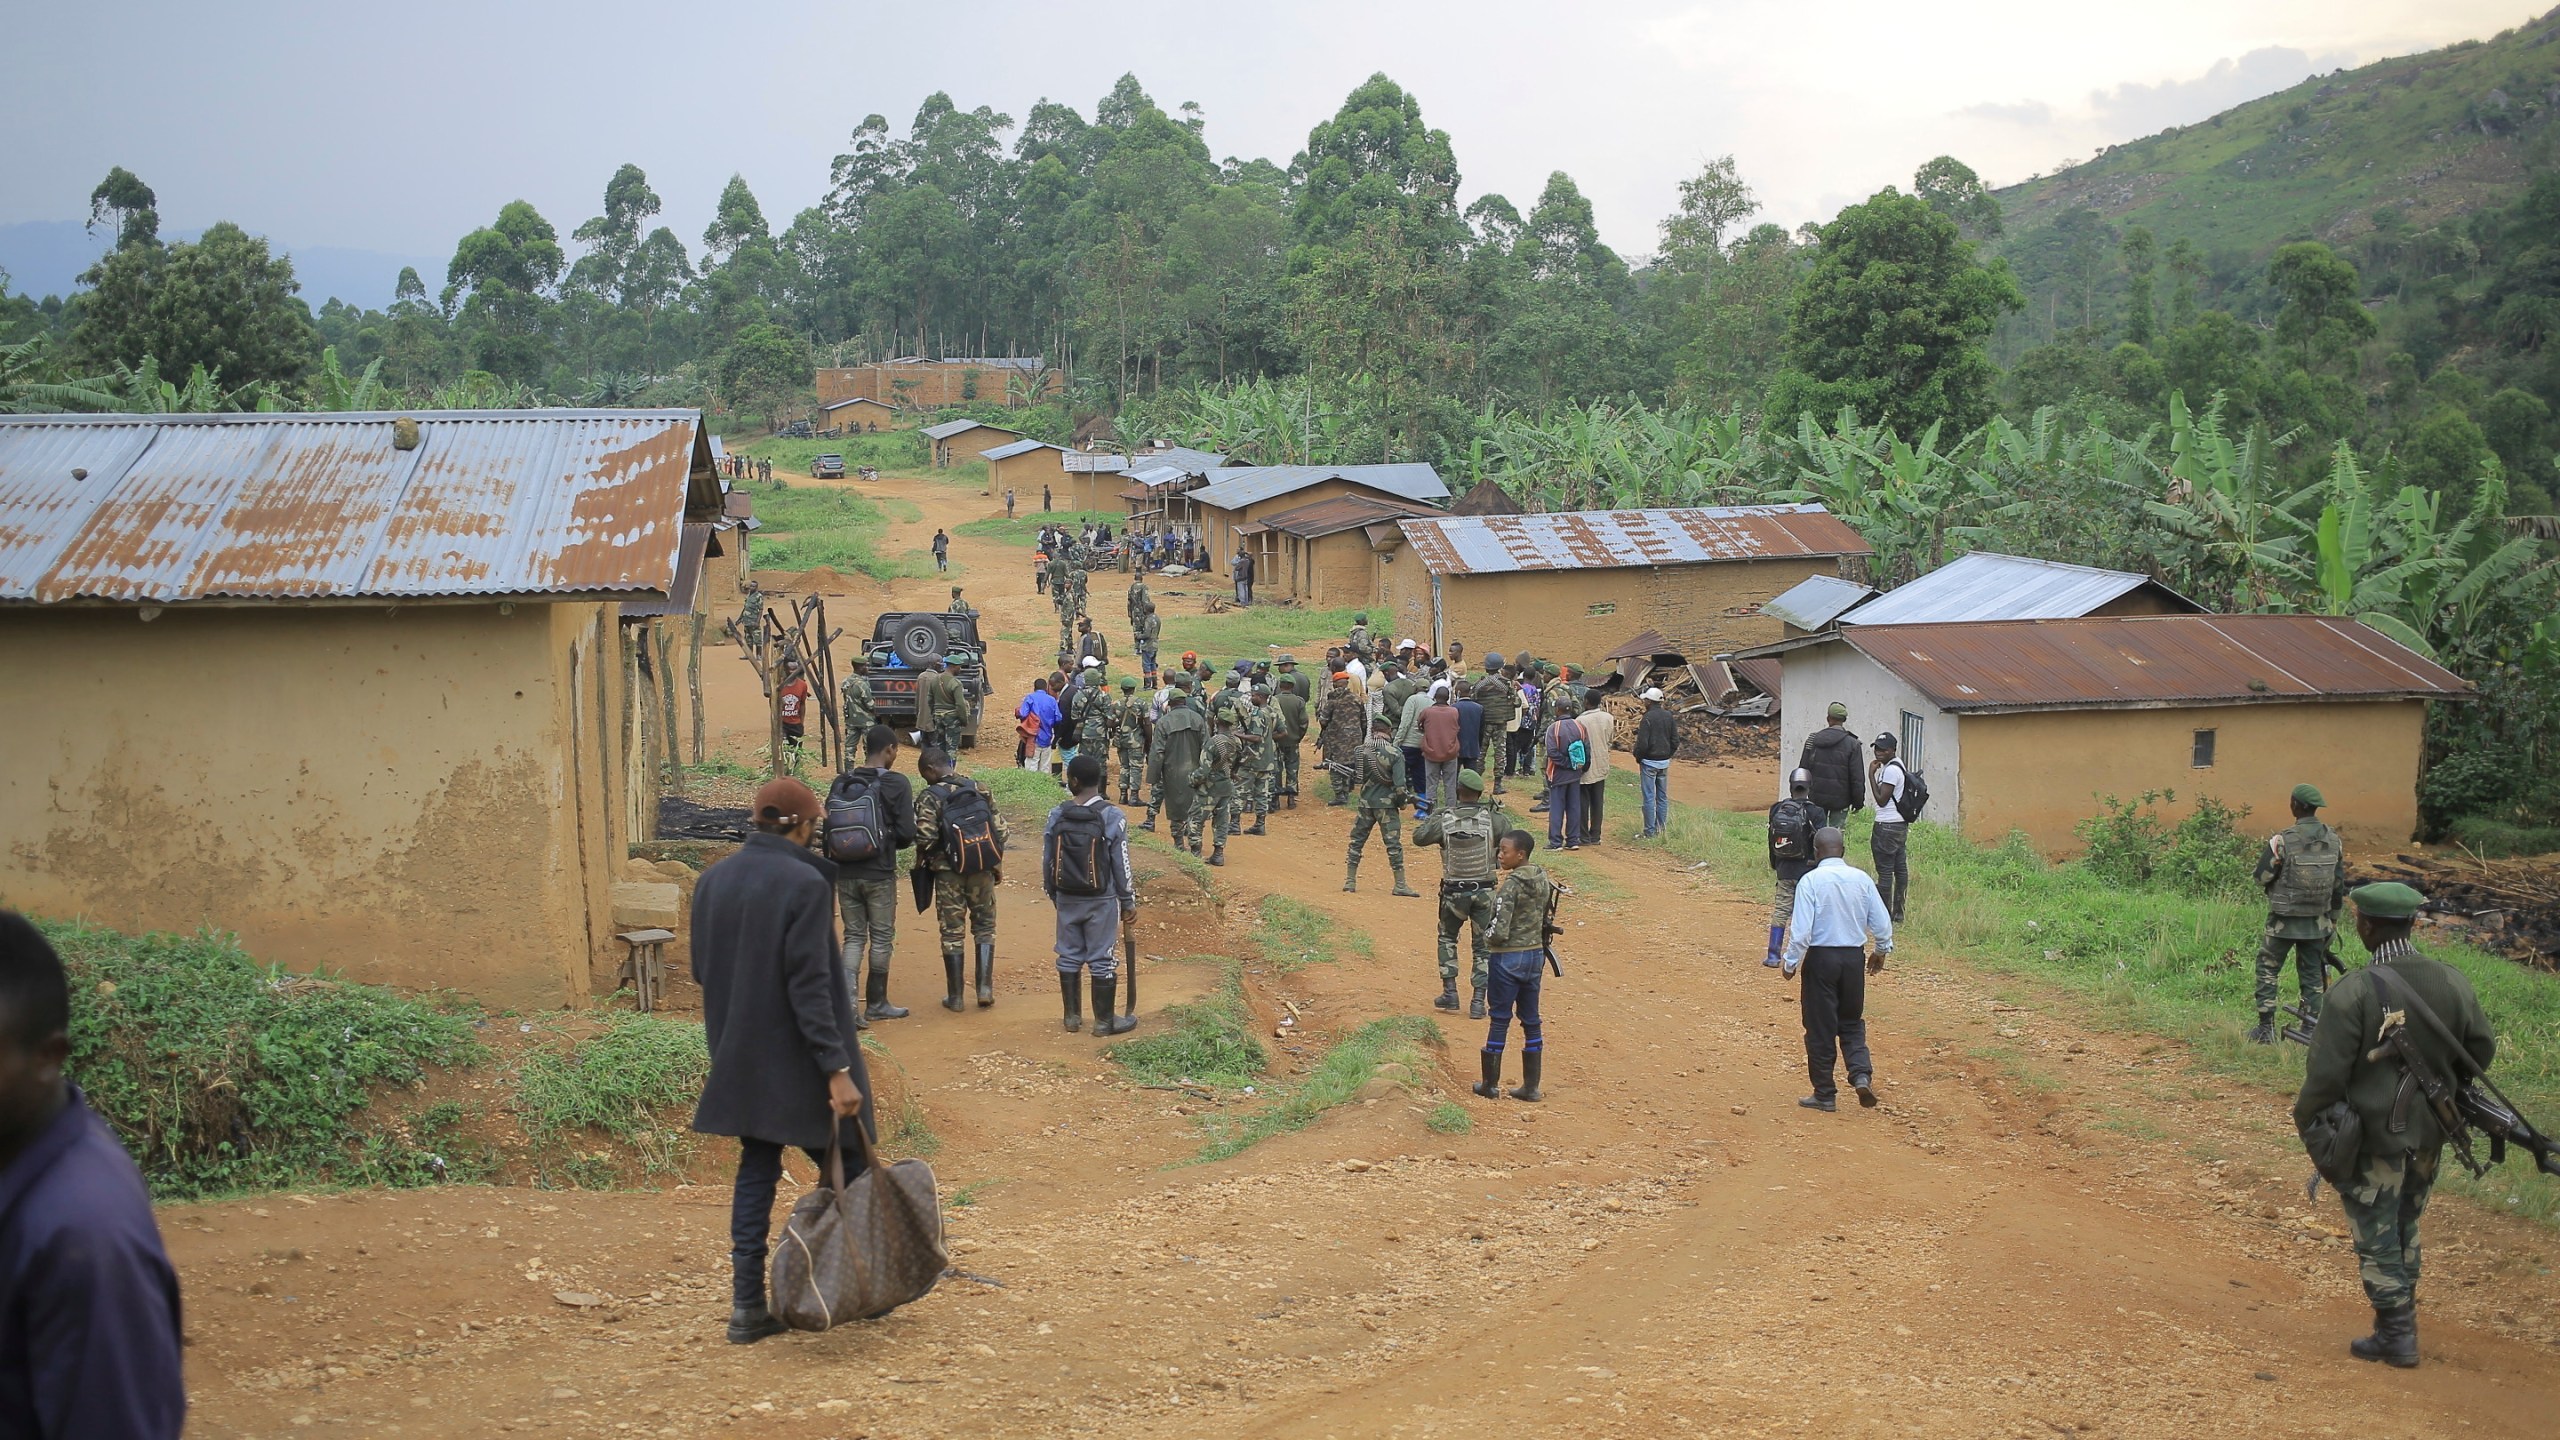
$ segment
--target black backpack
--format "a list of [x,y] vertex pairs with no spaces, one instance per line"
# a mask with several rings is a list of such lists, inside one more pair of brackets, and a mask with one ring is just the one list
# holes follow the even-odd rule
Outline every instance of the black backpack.
[[1004,848],[995,831],[995,813],[990,796],[974,785],[946,784],[941,814],[942,844],[956,874],[971,875],[994,871],[1000,867]]
[[1919,819],[1930,798],[1929,787],[1920,772],[1906,767],[1904,771],[1905,780],[1897,792],[1895,806],[1904,823],[1913,822]]
[[1768,819],[1768,837],[1771,854],[1780,862],[1810,864],[1814,861],[1813,848],[1814,834],[1822,819],[1822,812],[1808,801],[1789,797],[1772,806]]
[[825,803],[823,850],[827,859],[841,865],[873,861],[885,851],[887,827],[879,794],[880,770],[866,766],[840,774],[832,784]]
[[1050,827],[1046,844],[1044,887],[1058,894],[1095,898],[1108,892],[1108,863],[1105,816],[1102,806],[1072,801],[1060,808]]

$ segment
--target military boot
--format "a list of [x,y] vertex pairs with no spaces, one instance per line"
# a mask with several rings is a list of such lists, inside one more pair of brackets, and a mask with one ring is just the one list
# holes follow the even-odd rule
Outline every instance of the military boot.
[[975,987],[977,1004],[981,1008],[990,1008],[995,1002],[993,978],[994,940],[982,939],[976,942],[975,965]]
[[1225,847],[1222,841],[1214,847],[1206,862],[1208,865],[1221,867],[1225,865],[1224,853]]
[[1358,863],[1356,858],[1347,863],[1346,878],[1342,888],[1345,893],[1356,893],[1356,887]]
[[1444,989],[1434,1002],[1435,1008],[1445,1011],[1456,1012],[1460,1007],[1454,977],[1444,977]]
[[1420,898],[1420,893],[1412,889],[1407,882],[1405,871],[1400,865],[1394,869],[1394,884],[1391,895],[1410,898]]
[[962,993],[963,979],[962,975],[963,959],[962,951],[956,946],[945,946],[942,957],[946,983],[946,996],[942,1003],[943,1007],[956,1013],[965,1009]]
[[1541,1087],[1543,1054],[1538,1051],[1525,1051],[1522,1057],[1523,1083],[1510,1092],[1512,1098],[1525,1102],[1536,1103],[1543,1099]]
[[1469,1004],[1468,1015],[1470,1019],[1480,1020],[1486,1018],[1488,1010],[1486,986],[1479,984],[1472,987],[1472,997]]
[[2274,1045],[2277,1039],[2272,1011],[2259,1013],[2258,1025],[2247,1034],[2248,1043],[2260,1045]]
[[2368,1361],[2380,1361],[2397,1368],[2415,1368],[2419,1363],[2414,1302],[2387,1309],[2376,1309],[2374,1334],[2351,1341],[2350,1352],[2357,1358]]
[[1257,811],[1255,823],[1241,833],[1256,836],[1262,836],[1266,834],[1266,826],[1267,812]]
[[1156,828],[1157,808],[1151,805],[1147,808],[1145,816],[1138,828],[1152,833]]
[[1081,1030],[1083,1021],[1082,1004],[1082,978],[1079,972],[1060,971],[1059,977],[1062,1000],[1062,1028],[1070,1034]]
[[1100,1039],[1126,1033],[1135,1028],[1137,1023],[1134,1017],[1120,1015],[1117,1003],[1118,982],[1116,978],[1106,979],[1097,977],[1092,981],[1095,1017],[1093,1032]]
[[1499,1099],[1501,1095],[1500,1083],[1502,1056],[1500,1052],[1486,1051],[1481,1054],[1481,1079],[1472,1089],[1473,1093],[1487,1099]]
[[910,1010],[890,1004],[887,997],[887,974],[885,968],[872,968],[866,977],[863,1017],[866,1021],[908,1018]]

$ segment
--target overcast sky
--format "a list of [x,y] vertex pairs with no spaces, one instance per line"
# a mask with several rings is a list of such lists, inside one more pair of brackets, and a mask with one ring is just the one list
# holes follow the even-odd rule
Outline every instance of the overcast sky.
[[1451,133],[1469,197],[1498,189],[1526,209],[1552,169],[1570,172],[1594,203],[1604,238],[1632,256],[1648,252],[1681,178],[1729,151],[1775,221],[1819,219],[1947,152],[2003,184],[2337,67],[2495,33],[2535,13],[2524,0],[2157,0],[2145,6],[2057,4],[2050,0],[1637,0],[1579,5],[1322,0],[1248,5],[1184,3],[676,4],[653,0],[461,0],[398,7],[341,0],[238,0],[222,5],[143,0],[105,11],[73,4],[12,7],[16,82],[1,91],[0,223],[82,217],[87,192],[111,164],[127,165],[155,187],[172,230],[231,218],[287,244],[439,255],[510,199],[528,198],[565,234],[597,209],[604,180],[624,160],[643,166],[690,247],[729,173],[744,173],[778,229],[825,190],[829,160],[865,113],[884,112],[899,132],[933,90],[1019,118],[1043,96],[1090,108],[1124,70],[1165,107],[1200,102],[1212,153],[1288,160],[1352,87],[1381,69],[1418,96],[1428,122]]

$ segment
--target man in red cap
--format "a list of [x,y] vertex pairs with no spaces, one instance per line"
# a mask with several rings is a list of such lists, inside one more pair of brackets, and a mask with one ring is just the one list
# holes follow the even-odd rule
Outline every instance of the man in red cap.
[[785,1146],[799,1146],[820,1162],[849,1119],[876,1134],[834,918],[836,866],[809,848],[823,806],[807,785],[788,777],[771,780],[755,794],[750,816],[755,831],[733,855],[706,869],[696,887],[691,928],[692,975],[702,988],[710,1070],[692,1127],[700,1133],[738,1137],[741,1148],[732,1207],[733,1308],[726,1335],[733,1344],[751,1344],[785,1328],[766,1308],[765,1267],[772,1209]]

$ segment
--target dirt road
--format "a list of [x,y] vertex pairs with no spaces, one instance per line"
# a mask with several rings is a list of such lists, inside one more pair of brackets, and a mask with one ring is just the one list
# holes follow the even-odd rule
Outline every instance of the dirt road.
[[[885,1322],[743,1349],[724,1345],[726,1189],[620,1194],[483,1189],[263,1199],[162,1212],[186,1285],[198,1434],[934,1436],[1469,1436],[1531,1430],[1576,1435],[2550,1436],[2560,1424],[2560,1309],[2547,1232],[2445,1200],[2430,1215],[2423,1369],[2396,1373],[2350,1361],[2343,1343],[2367,1318],[2335,1205],[2301,1200],[2301,1164],[2279,1104],[2194,1070],[2174,1046],[2077,1028],[2034,996],[2006,997],[1940,957],[1909,953],[1869,991],[1882,1109],[1809,1114],[1793,990],[1763,969],[1764,877],[1691,872],[1627,840],[1631,812],[1585,860],[1563,981],[1549,983],[1547,1104],[1467,1097],[1479,1027],[1455,1021],[1429,1095],[1379,1080],[1355,1103],[1223,1163],[1181,1166],[1199,1145],[1180,1094],[1134,1089],[1055,1020],[1046,910],[1024,877],[1005,886],[999,1006],[957,1017],[938,1010],[930,931],[904,924],[895,994],[916,1016],[877,1028],[937,1132],[959,1279]],[[1373,939],[1375,955],[1254,976],[1257,1003],[1294,1000],[1312,1033],[1274,1058],[1309,1064],[1329,1040],[1380,1014],[1428,1011],[1432,905],[1388,896],[1383,866],[1357,896],[1339,893],[1344,813],[1315,805],[1274,816],[1270,837],[1235,842],[1218,914],[1192,916],[1167,949],[1242,948],[1260,896],[1291,894]],[[1018,550],[954,537],[988,633],[1040,637],[996,650],[1002,675],[1029,676],[1052,628]],[[921,510],[887,550],[992,511],[973,490],[923,479],[878,484]],[[751,680],[730,660],[708,682],[745,746],[762,736]],[[1204,966],[1152,969],[1147,1008],[1201,989]],[[1434,1134],[1423,1117],[1440,1098],[1464,1099],[1473,1133]],[[938,606],[940,576],[895,586],[896,601]],[[1732,795],[1733,778],[1684,774],[1679,793]],[[1116,617],[1118,584],[1105,581],[1092,608]]]

